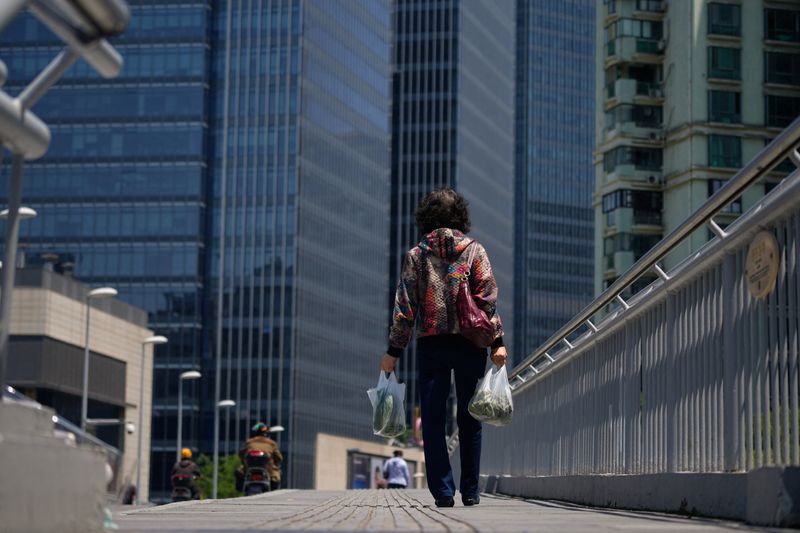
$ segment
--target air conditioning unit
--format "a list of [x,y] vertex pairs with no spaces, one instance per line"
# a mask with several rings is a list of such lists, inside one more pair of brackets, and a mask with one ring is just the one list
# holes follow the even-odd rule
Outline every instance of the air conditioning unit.
[[649,95],[650,97],[659,98],[663,97],[663,93],[661,89],[659,88],[650,88],[649,91]]
[[650,175],[649,177],[648,175],[647,182],[650,184],[654,184],[652,185],[658,184],[661,182],[660,178],[654,175]]
[[657,46],[658,51],[663,52],[666,48],[666,44],[667,46],[666,40],[663,39],[658,41]]
[[649,138],[651,141],[662,140],[664,135],[660,132],[650,132],[649,134]]

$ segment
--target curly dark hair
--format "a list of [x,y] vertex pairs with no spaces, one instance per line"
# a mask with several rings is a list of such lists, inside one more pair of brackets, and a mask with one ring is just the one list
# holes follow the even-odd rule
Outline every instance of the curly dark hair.
[[425,196],[418,205],[415,215],[417,227],[423,235],[427,234],[439,228],[448,228],[458,230],[464,233],[469,233],[471,226],[467,200],[453,189],[448,186],[436,189]]

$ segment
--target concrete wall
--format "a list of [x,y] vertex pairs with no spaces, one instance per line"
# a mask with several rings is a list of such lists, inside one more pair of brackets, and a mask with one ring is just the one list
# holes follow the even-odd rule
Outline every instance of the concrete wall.
[[800,467],[764,467],[745,473],[668,473],[637,475],[516,476],[481,476],[482,491],[532,498],[554,499],[601,507],[667,512],[695,516],[705,516],[747,521],[752,524],[791,527],[800,526]]
[[[314,490],[347,490],[348,464],[348,450],[357,449],[362,453],[390,458],[397,447],[378,442],[359,440],[318,433],[315,442],[315,449]],[[423,450],[416,448],[403,448],[404,459],[417,462],[418,472],[425,473],[425,460]],[[421,488],[427,486],[423,478],[418,477],[415,481],[415,488]]]
[[[125,433],[123,448],[123,461],[122,474],[119,478],[121,485],[135,483],[138,436],[138,431],[143,431],[142,470],[143,486],[140,491],[141,497],[146,501],[149,495],[149,472],[152,383],[152,346],[146,346],[144,370],[144,398],[143,427],[138,429],[139,387],[142,369],[141,358],[142,340],[153,334],[149,329],[122,319],[93,305],[90,318],[90,350],[122,361],[126,364],[125,397],[125,419],[137,426],[133,434]],[[27,335],[46,336],[82,348],[84,344],[86,309],[84,302],[59,293],[41,288],[27,287],[16,287],[12,304],[11,319],[11,335]]]

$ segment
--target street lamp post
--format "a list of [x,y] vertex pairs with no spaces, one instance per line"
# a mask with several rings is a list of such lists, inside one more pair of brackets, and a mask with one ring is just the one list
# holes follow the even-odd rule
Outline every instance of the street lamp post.
[[142,342],[141,355],[140,382],[140,389],[138,409],[138,432],[137,455],[136,490],[136,504],[139,505],[141,501],[141,469],[143,441],[143,424],[144,402],[144,384],[146,349],[146,345],[155,345],[164,344],[168,342],[167,338],[163,336],[153,336],[145,338]]
[[[15,216],[9,216],[9,209],[4,209],[0,214],[0,219],[6,219],[6,245],[4,261],[0,263],[0,269],[4,263],[8,268],[2,270],[2,292],[0,292],[0,387],[5,384],[5,372],[10,332],[10,311],[16,260],[16,248],[19,221],[35,217],[36,213],[33,209],[26,207],[18,207],[14,212]],[[18,204],[20,194],[16,194],[16,201],[10,200],[9,204]],[[0,148],[0,155],[2,155],[2,148]]]
[[202,377],[200,372],[192,370],[181,373],[179,377],[178,406],[177,437],[176,461],[180,460],[181,449],[182,445],[182,420],[183,416],[182,411],[183,406],[182,397],[182,384],[184,380],[191,380],[198,379]]
[[[235,401],[228,399],[220,400],[216,405],[215,412],[214,437],[214,446],[213,469],[213,493],[212,498],[216,499],[218,495],[218,472],[219,464],[218,451],[219,429],[219,408],[228,408],[233,407],[236,405]],[[226,429],[226,440],[227,438],[227,427]]]
[[87,429],[88,407],[88,388],[89,372],[90,350],[89,344],[90,322],[90,313],[92,300],[97,299],[115,297],[118,293],[116,289],[109,287],[101,287],[89,291],[85,297],[86,303],[84,360],[83,373],[82,401],[81,406],[81,429],[85,432]]

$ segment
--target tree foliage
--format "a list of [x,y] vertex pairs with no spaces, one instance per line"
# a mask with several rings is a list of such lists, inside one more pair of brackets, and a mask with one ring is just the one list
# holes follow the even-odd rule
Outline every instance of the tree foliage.
[[[218,499],[238,497],[242,495],[241,492],[236,491],[235,484],[235,472],[241,464],[241,461],[237,454],[219,458],[218,485]],[[198,486],[201,491],[202,499],[211,498],[213,494],[213,459],[203,454],[198,457],[197,463],[202,476],[198,482]]]

